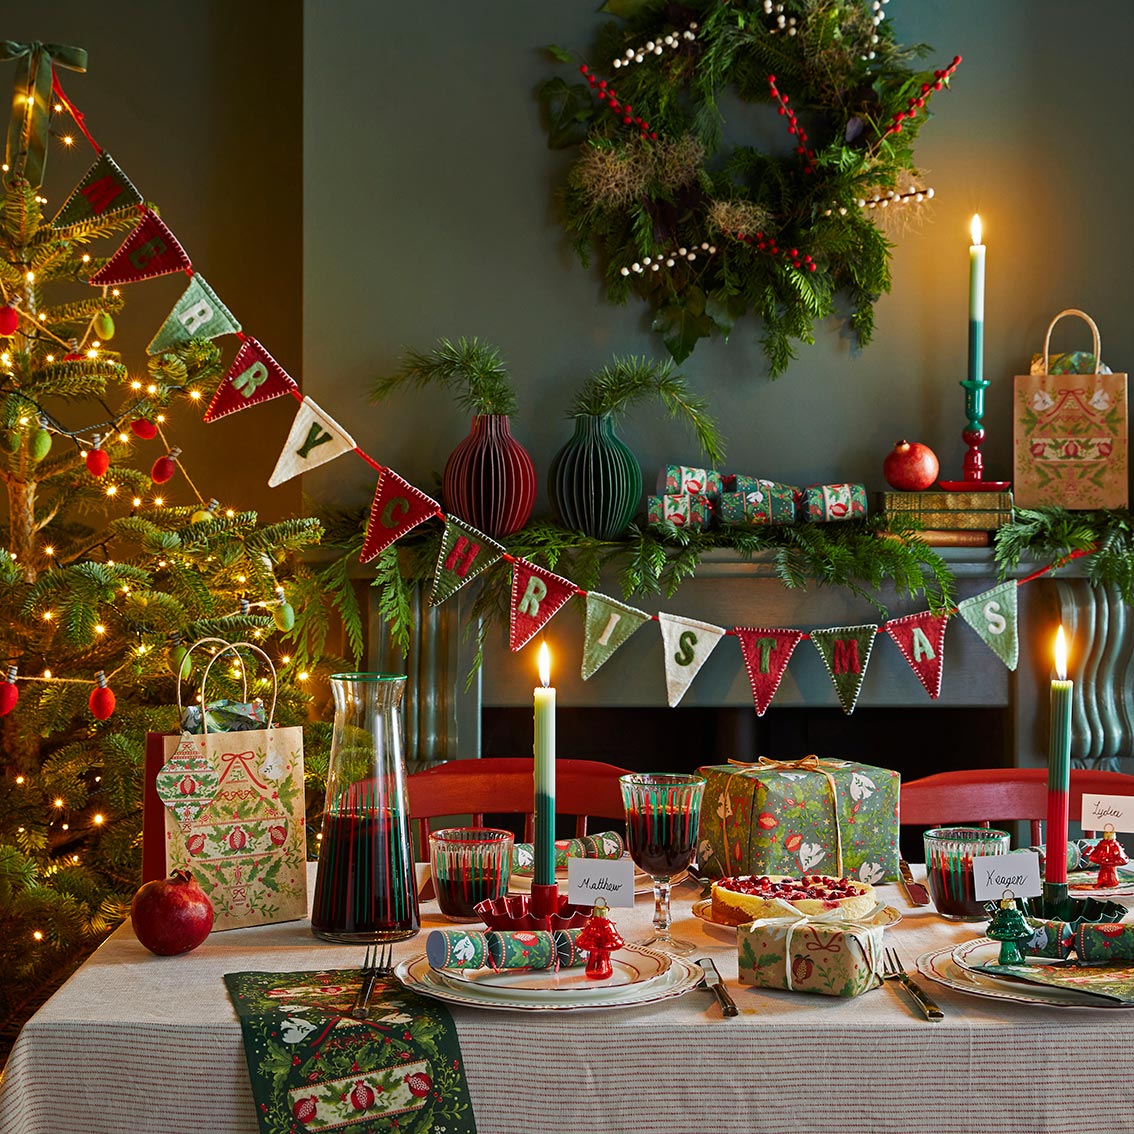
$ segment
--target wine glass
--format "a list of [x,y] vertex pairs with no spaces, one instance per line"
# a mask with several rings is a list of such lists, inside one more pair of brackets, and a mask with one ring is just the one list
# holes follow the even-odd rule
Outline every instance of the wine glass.
[[694,944],[671,938],[670,882],[672,877],[687,868],[692,861],[698,831],[700,808],[705,782],[702,777],[689,774],[627,774],[619,779],[626,816],[627,847],[635,864],[653,879],[655,906],[652,936],[641,944],[651,945],[673,954],[684,955],[694,951]]

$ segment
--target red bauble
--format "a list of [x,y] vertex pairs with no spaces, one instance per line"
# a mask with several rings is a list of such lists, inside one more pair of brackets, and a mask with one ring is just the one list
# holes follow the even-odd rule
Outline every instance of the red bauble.
[[177,870],[167,878],[154,880],[143,885],[135,894],[131,908],[131,921],[135,934],[143,946],[158,955],[174,955],[188,952],[202,943],[211,931],[214,919],[213,905],[189,871]]
[[0,307],[0,336],[8,337],[14,334],[18,328],[19,320],[19,312],[15,307],[9,305]]
[[157,435],[157,427],[156,423],[143,418],[132,421],[130,427],[133,433],[138,437],[146,440],[151,439]]
[[884,461],[883,470],[886,481],[893,488],[904,491],[921,491],[929,488],[936,480],[939,470],[939,462],[934,452],[922,443],[903,441],[898,442]]
[[116,696],[109,687],[96,687],[91,693],[89,701],[90,711],[96,719],[107,720],[113,713],[116,706]]
[[107,472],[110,462],[109,454],[101,448],[96,448],[86,451],[86,465],[91,475],[95,477],[101,477]]
[[176,461],[167,455],[159,458],[154,462],[151,471],[151,479],[156,484],[161,484],[170,480],[173,476],[176,470]]
[[0,687],[0,716],[4,716],[11,712],[17,703],[19,694],[18,687],[15,682],[9,682],[5,681]]

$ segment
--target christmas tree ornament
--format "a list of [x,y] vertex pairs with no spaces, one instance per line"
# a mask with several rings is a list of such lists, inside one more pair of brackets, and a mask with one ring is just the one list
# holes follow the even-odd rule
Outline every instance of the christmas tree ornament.
[[5,681],[0,686],[0,716],[5,716],[12,711],[18,700],[19,693],[16,681],[18,669],[14,664],[9,666]]
[[215,519],[215,516],[219,503],[217,499],[213,498],[208,501],[205,507],[194,512],[191,517],[191,523],[199,523]]
[[148,440],[156,436],[157,432],[157,424],[145,418],[139,418],[132,421],[130,427],[133,433],[141,439]]
[[29,443],[29,455],[32,460],[37,463],[46,457],[52,447],[52,438],[47,426],[46,418],[40,414],[38,427],[31,435]]
[[99,720],[106,720],[113,714],[116,704],[116,699],[114,693],[108,686],[104,671],[100,670],[95,675],[96,686],[92,691],[89,700],[89,707],[92,714]]
[[101,435],[95,434],[93,440],[93,447],[87,451],[85,459],[89,473],[96,478],[102,477],[108,470],[110,462],[109,454],[101,446]]
[[0,307],[0,336],[9,337],[15,334],[19,324],[19,310],[11,304]]
[[1107,824],[1102,838],[1088,854],[1089,861],[1100,867],[1095,887],[1100,889],[1113,888],[1119,885],[1116,867],[1128,863],[1128,857],[1116,837],[1113,825]]
[[189,649],[182,641],[179,634],[170,635],[167,656],[170,672],[180,680],[186,680],[190,677],[192,670],[192,662],[189,658]]
[[283,587],[278,587],[275,593],[277,604],[273,611],[273,620],[277,628],[283,632],[287,632],[293,629],[295,622],[295,612],[291,604],[286,601]]
[[177,466],[176,462],[181,453],[181,448],[174,447],[164,456],[158,458],[154,463],[151,469],[151,479],[154,484],[162,484],[168,482],[175,474]]
[[625,941],[609,918],[609,908],[604,898],[599,898],[593,907],[592,914],[578,935],[576,943],[579,948],[589,952],[584,975],[590,979],[608,979],[613,973],[610,953],[625,946]]
[[113,318],[109,312],[101,311],[95,316],[93,325],[95,333],[100,340],[107,341],[111,340],[114,336],[116,330]]
[[1016,902],[1010,891],[1006,891],[1004,897],[997,903],[987,903],[986,908],[992,915],[992,919],[986,932],[987,936],[1000,942],[1000,947],[998,963],[1002,965],[1025,964],[1026,958],[1022,949],[1022,943],[1032,938],[1034,931],[1026,922],[1022,912],[1017,907]]
[[21,430],[17,428],[13,428],[6,430],[3,434],[3,444],[5,449],[9,452],[14,454],[18,452],[21,446],[23,438],[23,434]]

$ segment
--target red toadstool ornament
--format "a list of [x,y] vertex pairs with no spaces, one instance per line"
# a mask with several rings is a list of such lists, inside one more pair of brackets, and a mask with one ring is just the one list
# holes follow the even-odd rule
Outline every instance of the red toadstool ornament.
[[108,453],[101,448],[101,436],[95,433],[93,447],[87,451],[85,460],[88,470],[92,476],[97,478],[103,476],[108,470],[110,461]]
[[1118,884],[1116,866],[1128,863],[1128,858],[1123,848],[1116,838],[1114,828],[1108,823],[1104,829],[1103,837],[1088,854],[1089,861],[1100,866],[1095,888],[1115,888]]
[[100,670],[95,675],[96,686],[90,695],[89,702],[90,710],[97,720],[106,720],[112,715],[116,706],[116,696],[107,684],[104,671]]
[[603,979],[611,976],[613,971],[610,956],[611,952],[624,946],[625,942],[608,916],[609,908],[605,900],[600,898],[593,908],[592,914],[578,936],[577,941],[578,948],[588,951],[588,958],[585,969],[585,977],[592,979]]
[[164,456],[158,458],[154,463],[151,470],[151,478],[154,484],[161,484],[170,480],[176,471],[176,462],[181,452],[180,448],[174,447]]
[[11,712],[18,700],[19,691],[16,682],[17,666],[13,664],[9,666],[7,675],[4,683],[0,685],[0,716],[4,716]]

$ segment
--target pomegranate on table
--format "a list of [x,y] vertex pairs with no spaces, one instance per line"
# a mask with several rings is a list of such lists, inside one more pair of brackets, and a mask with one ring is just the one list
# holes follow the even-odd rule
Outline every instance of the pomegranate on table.
[[212,929],[215,914],[211,902],[190,872],[179,869],[166,878],[153,880],[141,886],[135,895],[131,907],[131,923],[136,935],[143,946],[158,955],[174,955],[191,951],[204,941]]
[[930,487],[938,477],[939,463],[937,457],[929,447],[921,443],[902,440],[897,443],[884,460],[883,471],[887,483],[895,489],[905,491],[921,491]]

